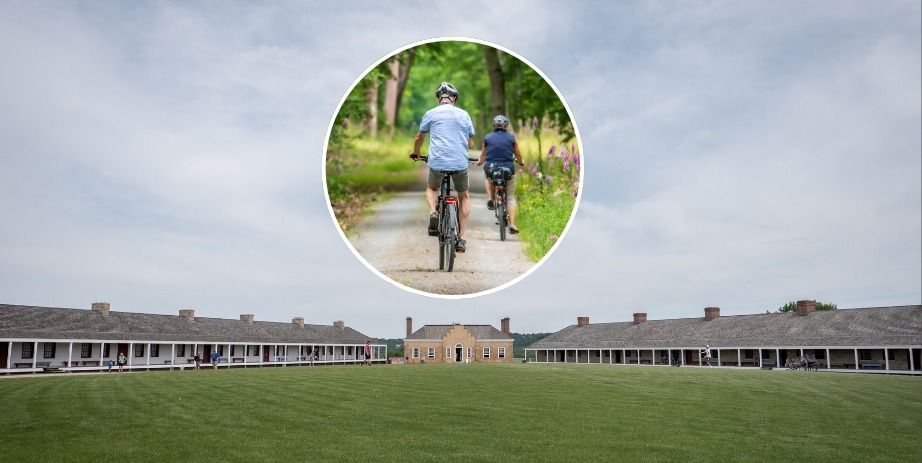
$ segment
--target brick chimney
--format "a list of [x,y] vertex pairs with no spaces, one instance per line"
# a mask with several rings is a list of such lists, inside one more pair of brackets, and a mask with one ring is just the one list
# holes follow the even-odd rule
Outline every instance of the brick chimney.
[[[302,317],[295,317],[293,318],[292,319],[292,323],[302,328],[304,327],[304,318]],[[341,323],[343,322],[338,322]],[[335,322],[334,325],[335,327]]]
[[645,322],[647,319],[647,314],[645,313],[634,313],[633,316],[633,324],[639,324]]
[[406,337],[410,337],[413,331],[413,324],[412,317],[406,317]]
[[240,320],[248,323],[249,324],[253,324],[254,320],[254,315],[252,314],[241,314],[240,316]]
[[182,318],[189,320],[195,320],[195,313],[194,309],[180,309],[179,312],[179,316]]
[[589,324],[589,317],[587,316],[581,316],[577,317],[577,326],[581,327],[586,326]]
[[104,302],[94,302],[91,306],[91,311],[98,312],[105,316],[108,316],[110,312],[110,303]]
[[705,315],[704,317],[705,321],[709,321],[719,317],[720,315],[720,307],[707,307],[703,310]]
[[816,301],[814,300],[801,300],[796,303],[798,315],[803,316],[815,311]]
[[509,323],[510,323],[510,317],[506,317],[501,320],[501,331],[506,334],[510,334],[510,327]]
[[[344,330],[345,326],[344,321],[340,320],[333,322],[333,326],[341,330]],[[303,327],[303,319],[301,319],[301,323]]]

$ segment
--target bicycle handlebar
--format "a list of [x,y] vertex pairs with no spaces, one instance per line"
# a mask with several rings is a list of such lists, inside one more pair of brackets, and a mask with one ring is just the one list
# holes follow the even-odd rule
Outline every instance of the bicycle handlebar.
[[[410,159],[414,161],[421,161],[428,162],[429,157],[424,155],[421,155],[414,157],[412,153],[410,155]],[[480,160],[477,158],[471,158],[469,157],[466,159],[470,162],[476,162]]]

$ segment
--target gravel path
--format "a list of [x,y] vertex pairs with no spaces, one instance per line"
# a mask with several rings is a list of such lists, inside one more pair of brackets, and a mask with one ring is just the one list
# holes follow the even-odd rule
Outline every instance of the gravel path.
[[[523,253],[523,244],[518,237],[507,232],[507,241],[501,242],[493,211],[487,210],[482,167],[471,166],[470,171],[472,209],[465,236],[467,243],[467,252],[456,254],[453,272],[438,271],[438,239],[427,235],[428,216],[422,181],[416,191],[399,193],[392,198],[373,207],[371,215],[360,224],[351,240],[352,245],[373,267],[393,280],[405,286],[430,293],[455,295],[475,293],[492,289],[516,278],[534,265]],[[425,175],[425,166],[421,166],[421,177]]]

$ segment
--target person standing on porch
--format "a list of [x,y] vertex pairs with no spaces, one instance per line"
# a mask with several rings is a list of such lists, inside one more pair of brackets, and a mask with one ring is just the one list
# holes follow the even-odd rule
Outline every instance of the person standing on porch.
[[217,369],[218,368],[218,364],[221,357],[220,353],[216,350],[211,354],[211,360],[213,368],[213,369]]
[[711,350],[708,344],[706,347],[699,353],[703,354],[704,360],[707,366],[711,366],[710,359],[711,361]]
[[366,343],[364,347],[364,362],[365,364],[370,366],[371,364],[372,347],[370,341],[366,341]]
[[201,361],[201,357],[200,353],[196,352],[193,358],[194,360],[195,366],[195,370],[198,371],[200,367]]
[[120,352],[117,358],[118,370],[120,374],[123,370],[123,369],[127,362],[127,358],[123,352]]

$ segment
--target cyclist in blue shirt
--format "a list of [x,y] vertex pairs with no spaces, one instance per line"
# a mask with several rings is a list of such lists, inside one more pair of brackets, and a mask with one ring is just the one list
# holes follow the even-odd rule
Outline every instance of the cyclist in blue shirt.
[[455,105],[459,94],[456,88],[448,82],[442,82],[435,92],[439,105],[426,112],[422,119],[410,158],[418,158],[425,135],[429,133],[429,147],[428,160],[429,172],[426,193],[429,210],[429,220],[428,231],[430,235],[438,235],[438,215],[436,211],[437,200],[442,179],[442,173],[447,171],[454,172],[452,179],[460,203],[459,238],[456,248],[456,252],[465,252],[466,242],[463,237],[470,211],[469,199],[468,162],[468,150],[473,148],[474,127],[468,113]]
[[515,223],[516,204],[515,195],[514,162],[523,165],[523,158],[514,135],[507,131],[509,120],[503,115],[496,115],[493,120],[494,131],[483,138],[482,149],[477,165],[484,165],[486,188],[489,198],[487,205],[488,209],[494,210],[495,193],[492,180],[492,174],[495,169],[504,168],[509,170],[512,176],[506,183],[506,201],[509,220],[509,231],[514,234],[520,232]]

